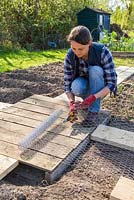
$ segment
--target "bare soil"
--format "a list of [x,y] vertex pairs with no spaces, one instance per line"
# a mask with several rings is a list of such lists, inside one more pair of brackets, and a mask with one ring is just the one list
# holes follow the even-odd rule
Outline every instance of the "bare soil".
[[24,70],[16,70],[12,72],[5,73],[1,73],[0,76],[0,100],[1,102],[10,103],[12,104],[17,102],[20,100],[30,96],[34,94],[44,94],[47,96],[55,97],[59,95],[64,92],[63,83],[63,63],[58,62],[60,63],[56,63],[37,67],[32,67],[28,69]]
[[[111,192],[121,174],[124,175],[133,179],[134,179],[134,156],[131,152],[99,143],[91,142],[81,156],[68,169],[62,178],[52,185],[48,185],[44,178],[44,174],[42,171],[23,165],[19,166],[0,182],[0,200],[77,200],[108,200]],[[48,96],[54,97],[63,93],[63,67],[62,63],[55,63],[53,64],[41,66],[37,68],[33,67],[27,70],[17,70],[13,72],[4,73],[0,74],[0,101],[10,103],[15,103],[22,99],[34,94],[45,94]],[[134,75],[131,78],[123,83],[119,87],[117,98],[108,98],[103,100],[102,107],[103,108],[111,110],[111,120],[109,124],[111,126],[128,130],[134,132]]]

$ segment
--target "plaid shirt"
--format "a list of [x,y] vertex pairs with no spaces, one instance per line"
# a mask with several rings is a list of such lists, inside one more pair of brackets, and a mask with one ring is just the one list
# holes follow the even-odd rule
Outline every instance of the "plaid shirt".
[[[64,89],[66,93],[71,92],[71,84],[74,79],[75,79],[76,75],[75,76],[76,72],[75,72],[78,68],[79,70],[79,75],[77,76],[81,76],[88,77],[88,69],[90,66],[90,65],[87,60],[87,64],[82,58],[77,58],[79,62],[78,63],[79,66],[74,66],[72,65],[77,65],[75,61],[74,63],[76,64],[72,64],[71,57],[72,55],[71,56],[68,52],[67,54],[64,61]],[[112,56],[109,50],[105,46],[102,48],[101,57],[101,62],[100,60],[101,66],[99,67],[102,67],[104,71],[104,75],[105,85],[106,86],[110,89],[111,92],[116,92],[117,84],[117,74],[116,74],[113,61]],[[73,58],[76,59],[76,56]],[[71,53],[74,54],[73,52]]]

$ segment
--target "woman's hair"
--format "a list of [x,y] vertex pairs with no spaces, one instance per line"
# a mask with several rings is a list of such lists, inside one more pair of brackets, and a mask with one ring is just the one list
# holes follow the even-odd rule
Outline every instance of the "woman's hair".
[[92,37],[90,32],[88,28],[84,26],[80,26],[82,25],[78,26],[77,26],[72,29],[67,39],[68,42],[74,41],[79,43],[83,45],[89,44],[87,43],[90,41],[92,41]]

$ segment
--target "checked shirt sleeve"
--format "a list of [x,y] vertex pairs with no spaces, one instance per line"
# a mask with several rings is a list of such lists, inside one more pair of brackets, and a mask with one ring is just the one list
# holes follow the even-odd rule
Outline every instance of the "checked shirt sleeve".
[[71,84],[73,80],[74,74],[73,65],[72,67],[70,55],[68,52],[67,54],[64,61],[64,89],[65,93],[71,92]]
[[102,52],[101,57],[101,61],[104,71],[104,77],[106,85],[110,90],[112,92],[116,92],[117,84],[117,75],[115,71],[114,61],[113,63],[113,61],[111,52],[104,46]]

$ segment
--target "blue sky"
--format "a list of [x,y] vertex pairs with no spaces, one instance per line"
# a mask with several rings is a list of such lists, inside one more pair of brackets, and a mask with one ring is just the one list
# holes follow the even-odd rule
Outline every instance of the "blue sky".
[[109,7],[113,9],[113,10],[118,6],[120,6],[122,8],[126,6],[121,2],[123,1],[120,0],[109,0]]

